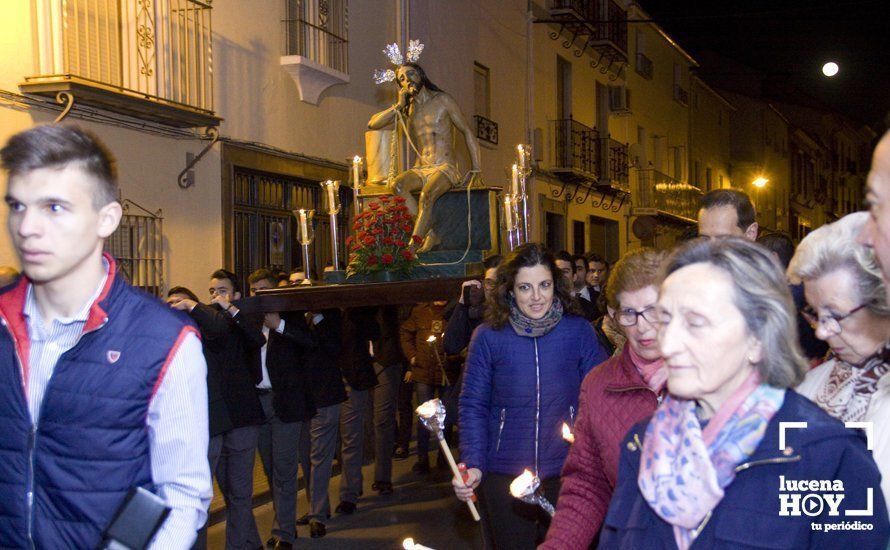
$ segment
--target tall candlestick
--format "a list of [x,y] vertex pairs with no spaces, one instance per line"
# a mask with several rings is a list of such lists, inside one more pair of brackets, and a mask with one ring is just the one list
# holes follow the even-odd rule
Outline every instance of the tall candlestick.
[[298,214],[301,232],[301,243],[307,244],[308,236],[307,211],[304,209],[299,209]]
[[515,196],[520,196],[520,188],[519,184],[520,174],[519,166],[516,164],[512,164],[512,181],[511,179],[512,186],[512,194]]
[[355,214],[357,215],[361,212],[359,193],[361,185],[361,168],[362,158],[356,155],[353,159],[352,169],[353,175],[353,186],[354,202]]
[[517,146],[517,150],[519,161],[519,165],[520,169],[524,172],[527,168],[526,163],[526,157],[523,143]]

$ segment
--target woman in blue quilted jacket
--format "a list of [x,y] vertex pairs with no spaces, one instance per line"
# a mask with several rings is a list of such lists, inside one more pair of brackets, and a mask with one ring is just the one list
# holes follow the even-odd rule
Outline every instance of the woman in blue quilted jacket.
[[598,342],[591,327],[579,314],[566,281],[556,266],[553,255],[540,244],[531,243],[519,247],[506,258],[498,270],[496,290],[486,309],[485,322],[477,328],[470,343],[464,380],[459,403],[460,447],[462,458],[468,468],[466,482],[455,479],[453,483],[458,498],[466,501],[477,487],[489,546],[496,548],[532,549],[542,541],[549,525],[549,516],[537,507],[513,499],[509,492],[510,482],[527,469],[539,476],[546,497],[555,505],[559,490],[559,475],[570,445],[562,437],[562,423],[574,424],[581,382],[591,368],[607,359],[608,355]]

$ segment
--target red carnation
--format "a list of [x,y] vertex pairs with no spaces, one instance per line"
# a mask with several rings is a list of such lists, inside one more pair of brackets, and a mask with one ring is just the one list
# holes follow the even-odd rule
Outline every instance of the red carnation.
[[350,245],[354,239],[353,236],[348,236],[345,241],[346,246],[347,245]]
[[401,250],[400,253],[405,259],[405,260],[412,261],[413,259],[413,255],[412,251],[408,250]]
[[380,197],[379,198],[378,200],[383,203],[389,202],[391,198],[390,196],[385,195]]
[[378,202],[372,202],[367,206],[372,210],[376,210],[380,208],[381,204]]
[[386,253],[381,256],[381,263],[385,265],[389,265],[393,263],[394,258],[393,258],[392,254]]
[[400,196],[396,196],[392,198],[397,204],[401,204],[406,202],[406,198]]
[[393,245],[394,243],[393,239],[390,237],[384,237],[383,240],[383,244],[386,245]]
[[417,235],[412,235],[412,240],[415,244],[419,244],[423,242],[423,238],[421,236]]
[[376,255],[369,255],[367,258],[367,264],[370,265],[377,265],[378,263],[378,259]]
[[402,226],[402,230],[408,232],[410,232],[412,229],[411,225],[407,224],[405,224]]
[[376,240],[374,237],[370,236],[366,236],[362,241],[366,246],[370,246],[374,244]]
[[356,238],[360,240],[364,238],[367,234],[365,231],[358,231],[356,235]]
[[379,235],[383,234],[383,229],[379,228],[375,228],[370,231],[372,235]]
[[355,230],[359,230],[361,227],[361,222],[357,221],[355,223],[354,221],[353,228]]
[[401,240],[397,240],[393,242],[397,247],[401,248],[405,247],[407,243],[405,241]]

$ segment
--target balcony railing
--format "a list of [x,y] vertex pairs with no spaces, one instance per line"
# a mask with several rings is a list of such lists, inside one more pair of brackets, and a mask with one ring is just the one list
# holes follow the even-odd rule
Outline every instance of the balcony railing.
[[699,208],[699,200],[703,193],[698,187],[681,182],[670,176],[659,171],[651,169],[644,169],[639,171],[639,188],[635,194],[635,206],[639,208],[654,208],[663,213],[694,222]]
[[653,78],[654,70],[654,66],[652,60],[642,53],[637,53],[636,58],[636,72],[644,78],[650,80]]
[[474,117],[476,124],[476,138],[494,145],[498,145],[498,124],[495,122],[481,115],[475,115]]
[[54,96],[61,91],[70,93],[75,101],[142,118],[177,126],[207,126],[219,123],[213,112],[213,74],[211,9],[210,0],[159,0],[155,2],[140,0],[37,0],[37,46],[39,74],[27,77],[21,87],[24,92]]
[[348,74],[348,41],[346,37],[334,33],[327,29],[308,22],[302,19],[289,19],[283,21],[284,27],[284,55],[299,55],[330,69]]
[[569,47],[576,38],[582,40],[581,53],[590,48],[610,61],[627,61],[627,11],[613,0],[551,0],[550,14],[554,21],[562,25],[559,32],[551,33],[551,38],[558,37],[564,27],[569,33],[570,38],[564,46]]
[[600,138],[598,141],[599,157],[602,161],[602,165],[607,169],[602,170],[600,184],[607,184],[623,191],[630,192],[629,186],[628,175],[629,164],[628,159],[628,146],[610,138]]
[[595,181],[598,177],[598,150],[598,131],[572,119],[551,120],[552,136],[552,159],[551,172],[582,177],[586,179]]

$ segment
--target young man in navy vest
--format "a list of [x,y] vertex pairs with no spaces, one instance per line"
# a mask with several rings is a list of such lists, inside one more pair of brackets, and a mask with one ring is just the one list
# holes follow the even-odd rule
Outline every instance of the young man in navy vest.
[[13,136],[0,152],[0,160],[7,173],[8,230],[24,276],[0,291],[0,430],[2,495],[0,502],[0,548],[94,548],[129,490],[136,485],[154,490],[172,510],[151,544],[156,548],[189,548],[205,518],[212,492],[207,456],[208,431],[207,420],[206,366],[197,334],[185,317],[133,288],[118,273],[113,257],[103,254],[104,241],[116,230],[122,214],[112,157],[94,137],[76,127],[41,126]]

